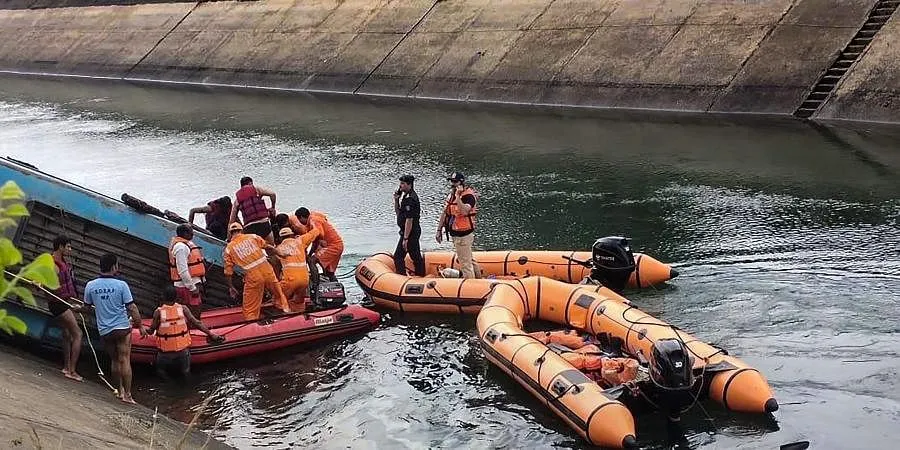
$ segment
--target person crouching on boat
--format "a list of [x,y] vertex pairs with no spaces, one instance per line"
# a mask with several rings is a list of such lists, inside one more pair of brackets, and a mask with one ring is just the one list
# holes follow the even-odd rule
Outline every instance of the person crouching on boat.
[[473,259],[473,248],[475,225],[475,217],[478,211],[477,200],[477,194],[473,188],[465,184],[465,177],[462,173],[454,172],[447,179],[451,184],[452,188],[446,199],[443,211],[439,220],[439,224],[435,238],[438,243],[442,242],[444,232],[446,231],[453,243],[463,278],[476,278],[475,267]]
[[156,333],[158,350],[155,362],[155,369],[159,377],[166,380],[168,371],[175,368],[178,373],[184,377],[188,376],[190,369],[190,353],[191,337],[188,325],[205,333],[209,342],[222,342],[225,338],[211,332],[193,315],[189,308],[185,308],[182,304],[176,303],[179,297],[174,286],[165,286],[160,301],[160,306],[154,311],[152,322],[148,332],[152,334]]
[[236,222],[229,225],[230,240],[224,251],[224,272],[231,297],[236,299],[238,292],[233,284],[234,265],[238,266],[244,270],[243,307],[243,313],[246,320],[255,320],[259,318],[264,291],[268,290],[274,297],[276,306],[286,313],[290,313],[290,309],[286,298],[272,266],[268,261],[267,254],[271,253],[281,256],[276,248],[268,243],[260,236],[253,234],[244,234],[242,226]]
[[311,211],[304,207],[295,210],[295,215],[290,218],[291,226],[295,233],[304,234],[318,227],[321,231],[321,237],[313,243],[310,253],[315,255],[315,260],[322,268],[325,277],[332,281],[338,281],[335,274],[344,250],[343,240],[325,214],[317,211]]
[[194,316],[199,318],[201,314],[200,308],[202,303],[201,288],[205,282],[206,262],[199,246],[192,242],[194,235],[192,227],[188,224],[180,224],[176,229],[176,235],[171,241],[169,247],[169,257],[170,277],[181,304],[186,305]]
[[321,229],[315,228],[297,238],[292,229],[288,227],[280,230],[279,234],[282,240],[277,248],[283,256],[279,256],[282,270],[281,286],[285,295],[289,300],[302,305],[299,312],[305,311],[305,301],[308,294],[309,282],[309,268],[306,258],[306,252],[309,245],[321,236]]
[[232,208],[232,202],[230,196],[224,196],[206,203],[208,205],[193,208],[189,211],[188,218],[188,224],[193,226],[195,215],[199,213],[205,213],[206,230],[216,237],[222,240],[227,240],[227,228]]
[[[238,211],[240,212],[245,232],[249,234],[255,234],[265,239],[270,245],[274,245],[274,237],[270,220],[275,214],[276,195],[274,191],[254,185],[252,178],[244,176],[240,181],[241,188],[235,193],[235,200],[229,221],[229,225],[237,222]],[[262,197],[270,198],[271,206],[267,207]]]

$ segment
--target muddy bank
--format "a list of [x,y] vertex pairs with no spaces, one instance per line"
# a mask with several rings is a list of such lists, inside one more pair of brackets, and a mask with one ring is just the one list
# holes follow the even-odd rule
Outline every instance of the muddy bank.
[[[3,381],[0,390],[0,448],[126,448],[149,449],[152,435],[153,448],[175,449],[188,427],[159,414],[154,422],[153,411],[145,407],[125,405],[114,398],[111,392],[102,385],[90,380],[80,383],[65,379],[53,363],[0,343],[0,377]],[[182,448],[227,449],[231,447],[213,439],[207,439],[207,434],[193,430],[185,439]]]

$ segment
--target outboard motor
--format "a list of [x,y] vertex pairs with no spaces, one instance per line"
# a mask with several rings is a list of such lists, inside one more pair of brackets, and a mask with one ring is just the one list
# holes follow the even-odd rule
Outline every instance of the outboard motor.
[[627,239],[623,237],[605,237],[596,240],[592,247],[591,273],[589,278],[620,294],[625,286],[631,274],[635,269],[635,260]]
[[319,308],[327,309],[339,307],[345,303],[346,297],[343,284],[339,282],[321,281],[315,287],[315,295],[313,298],[313,303]]
[[659,402],[660,407],[664,409],[670,420],[677,421],[683,409],[692,404],[697,393],[692,392],[695,382],[693,371],[693,359],[685,345],[681,340],[673,338],[659,340],[654,343],[649,364],[649,377],[656,388],[654,393]]
[[667,338],[655,342],[652,349],[649,372],[651,378],[656,385],[668,390],[683,390],[690,389],[694,383],[693,370],[693,362],[688,349],[678,338]]

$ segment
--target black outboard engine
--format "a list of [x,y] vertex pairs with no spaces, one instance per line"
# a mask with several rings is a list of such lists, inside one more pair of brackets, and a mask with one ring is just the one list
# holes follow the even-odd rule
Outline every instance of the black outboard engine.
[[654,343],[650,362],[650,376],[655,384],[665,389],[676,390],[690,389],[694,382],[692,366],[693,362],[688,349],[680,340],[673,338],[659,340]]
[[314,291],[313,302],[318,308],[327,309],[339,307],[345,303],[346,297],[343,284],[339,282],[321,281],[315,286]]
[[589,278],[618,293],[622,292],[631,274],[635,268],[635,260],[627,239],[623,237],[605,237],[596,240],[592,247],[591,273]]
[[676,419],[684,408],[692,404],[697,393],[692,392],[695,382],[693,371],[693,360],[689,351],[681,340],[673,338],[659,340],[654,343],[649,364],[649,376],[656,389],[655,395],[658,399],[661,406],[671,419]]

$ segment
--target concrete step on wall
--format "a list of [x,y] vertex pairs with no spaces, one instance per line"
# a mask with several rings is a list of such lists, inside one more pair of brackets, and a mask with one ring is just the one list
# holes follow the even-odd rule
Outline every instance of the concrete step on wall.
[[806,98],[796,110],[793,115],[802,118],[811,118],[827,100],[836,87],[872,41],[900,5],[900,0],[882,0],[875,4],[867,19],[829,68],[822,74],[817,82],[811,89]]

